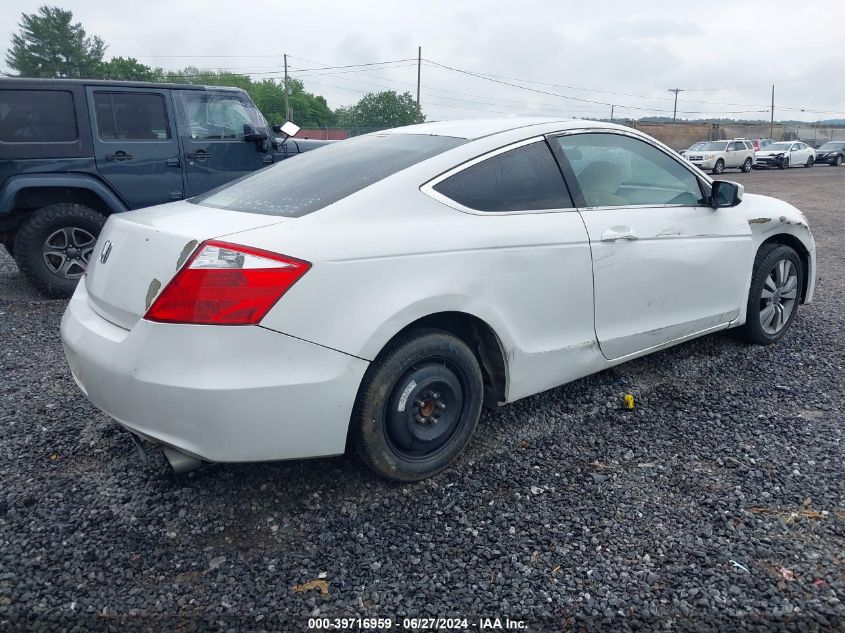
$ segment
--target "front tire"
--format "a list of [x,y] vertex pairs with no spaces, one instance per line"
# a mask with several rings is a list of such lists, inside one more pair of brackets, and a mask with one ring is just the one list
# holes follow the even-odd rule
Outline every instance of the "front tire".
[[15,258],[19,268],[29,281],[45,296],[55,298],[69,297],[84,273],[92,254],[98,236],[106,220],[103,215],[87,207],[76,204],[60,203],[44,207],[32,213],[17,232],[14,247]]
[[838,154],[832,163],[832,166],[837,167],[841,166],[843,163],[843,156]]
[[788,246],[774,243],[762,245],[755,259],[747,304],[746,322],[738,331],[739,336],[748,342],[763,345],[772,344],[784,336],[796,317],[802,293],[802,262],[795,250]]
[[359,455],[370,468],[383,477],[404,482],[416,481],[432,476],[447,467],[468,445],[480,415],[483,397],[483,380],[478,361],[470,348],[459,338],[440,330],[428,329],[412,332],[390,344],[369,367],[362,381],[353,411],[350,427],[351,437]]
[[722,159],[718,159],[711,172],[715,175],[719,175],[723,173],[725,167],[725,163]]
[[778,165],[779,170],[780,169],[785,169],[789,168],[789,160],[788,158],[784,158]]
[[747,158],[743,164],[740,170],[744,173],[748,173],[752,170],[753,162],[751,158]]
[[5,248],[10,256],[14,258],[14,251],[15,233],[7,233],[2,236],[2,243]]

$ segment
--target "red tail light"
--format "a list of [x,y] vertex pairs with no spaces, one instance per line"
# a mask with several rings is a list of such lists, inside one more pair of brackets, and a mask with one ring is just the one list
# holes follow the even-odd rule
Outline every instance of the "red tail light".
[[250,325],[258,323],[282,296],[312,265],[308,262],[250,247],[212,240],[203,243],[157,298],[144,317],[150,321],[171,323],[223,325]]

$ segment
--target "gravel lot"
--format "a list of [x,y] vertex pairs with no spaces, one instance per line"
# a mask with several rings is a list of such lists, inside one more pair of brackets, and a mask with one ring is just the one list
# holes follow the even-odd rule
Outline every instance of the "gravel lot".
[[[845,237],[841,215],[845,169],[817,168],[724,175],[753,191],[784,197],[807,213],[819,246],[817,302],[804,308],[787,339],[770,348],[748,347],[723,334],[710,336],[484,414],[473,446],[454,468],[428,482],[402,486],[375,479],[354,457],[257,465],[213,466],[180,478],[166,471],[162,457],[142,466],[128,435],[90,405],[77,390],[66,367],[57,330],[65,303],[41,299],[27,288],[4,251],[0,258],[0,370],[3,374],[0,441],[0,630],[305,630],[309,617],[391,616],[400,629],[402,616],[505,616],[526,622],[528,630],[749,630],[842,631],[845,623],[845,494],[843,361]],[[299,591],[294,586],[322,578],[328,588]],[[619,408],[626,391],[637,396],[634,412]]]

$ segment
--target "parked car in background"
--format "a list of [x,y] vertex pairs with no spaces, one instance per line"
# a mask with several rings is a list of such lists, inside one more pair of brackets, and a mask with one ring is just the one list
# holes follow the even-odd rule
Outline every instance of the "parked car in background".
[[697,142],[692,144],[689,148],[679,151],[679,155],[686,157],[690,152],[694,152],[704,146],[708,142]]
[[704,170],[710,171],[714,174],[721,174],[726,168],[737,168],[746,173],[751,171],[755,161],[755,152],[750,141],[743,139],[734,139],[722,141],[712,141],[704,143],[694,151],[689,151],[685,156],[691,163]]
[[775,167],[782,169],[797,166],[812,167],[815,161],[815,150],[805,143],[798,141],[783,141],[769,144],[765,149],[756,153],[756,167]]
[[816,151],[815,163],[825,163],[834,166],[839,166],[845,163],[845,141],[829,141],[820,146]]
[[774,142],[772,139],[764,138],[752,139],[752,144],[756,152],[761,150],[770,144]]
[[263,117],[243,89],[220,87],[107,81],[4,78],[0,80],[0,239],[28,279],[48,296],[69,296],[84,272],[92,254],[96,238],[109,215],[197,195],[290,156],[326,144],[322,141],[276,140]]
[[436,474],[461,454],[472,437],[482,407],[507,403],[711,332],[736,327],[746,340],[766,345],[782,338],[794,321],[800,304],[813,300],[816,248],[803,214],[785,201],[743,193],[742,185],[708,178],[668,147],[631,128],[592,121],[510,118],[434,122],[357,137],[280,164],[192,200],[111,216],[103,230],[86,277],[79,284],[62,320],[61,334],[71,372],[88,399],[132,432],[162,445],[174,469],[190,469],[204,462],[247,462],[343,454],[348,441],[374,471],[393,480],[414,481]]

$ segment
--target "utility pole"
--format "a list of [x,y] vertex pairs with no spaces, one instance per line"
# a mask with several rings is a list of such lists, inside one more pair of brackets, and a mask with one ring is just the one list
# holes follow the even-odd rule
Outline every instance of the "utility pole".
[[770,138],[774,139],[773,138],[773,134],[774,112],[775,86],[772,85],[771,109],[770,130]]
[[613,123],[614,115],[614,109],[615,107],[612,103],[611,107],[610,122]]
[[287,61],[287,56],[288,55],[284,54],[284,89],[285,117],[285,121],[289,121],[291,117],[290,116],[289,91],[289,83]]
[[676,122],[677,108],[678,93],[684,90],[682,89],[676,88],[674,89],[669,89],[668,92],[673,92],[675,96],[674,101],[673,119],[673,123]]
[[420,110],[420,93],[421,71],[421,45],[418,48],[418,63],[417,84],[416,101],[417,109]]

